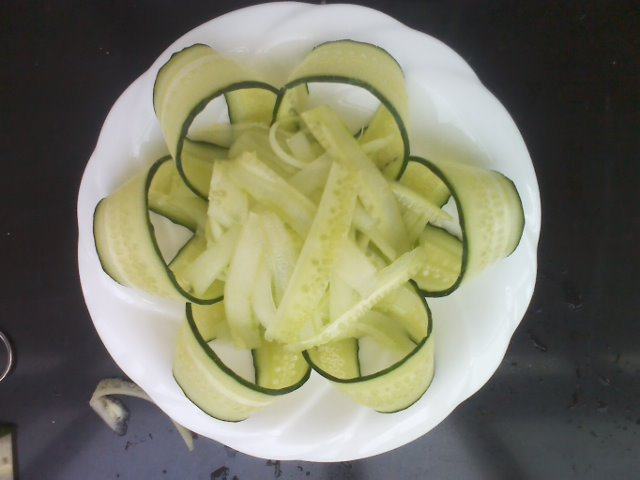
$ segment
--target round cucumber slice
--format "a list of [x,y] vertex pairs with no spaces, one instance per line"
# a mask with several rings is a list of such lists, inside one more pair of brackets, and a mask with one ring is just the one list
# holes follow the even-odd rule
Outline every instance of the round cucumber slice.
[[314,83],[343,83],[363,88],[375,96],[381,104],[360,139],[364,143],[388,137],[391,141],[371,155],[374,162],[389,178],[395,178],[400,175],[406,164],[409,154],[409,141],[408,132],[409,118],[408,99],[403,72],[397,61],[386,50],[372,44],[345,39],[323,43],[315,47],[294,70],[279,93],[274,107],[274,121],[299,115],[305,108],[305,101],[308,97],[307,85]]
[[[280,344],[268,343],[253,351],[256,383],[249,381],[239,375],[226,365],[209,345],[197,326],[209,326],[205,331],[211,334],[213,322],[194,318],[194,313],[199,316],[205,314],[200,306],[195,313],[190,304],[186,304],[186,323],[181,331],[174,359],[173,370],[174,378],[187,397],[205,413],[220,420],[235,422],[244,420],[260,409],[268,405],[279,396],[292,392],[304,384],[310,375],[310,369],[301,354],[289,352]],[[216,309],[215,305],[205,308]],[[216,325],[216,330],[220,331],[220,326]],[[214,318],[218,312],[209,317]]]
[[173,54],[169,60],[160,69],[156,77],[153,92],[153,105],[168,148],[185,183],[198,195],[206,199],[206,193],[197,177],[188,177],[192,170],[186,168],[183,161],[185,142],[190,125],[198,114],[214,99],[223,95],[227,102],[230,121],[234,123],[257,122],[269,123],[278,90],[264,81],[258,74],[247,69],[203,44],[196,44]]
[[303,352],[304,357],[314,370],[332,382],[346,394],[359,404],[376,410],[382,413],[393,413],[408,408],[421,398],[430,385],[434,374],[434,342],[432,331],[431,312],[424,298],[419,294],[416,286],[412,283],[415,295],[420,298],[424,309],[424,336],[404,357],[388,367],[374,373],[364,376],[360,374],[361,368],[358,357],[358,341],[354,339],[345,339],[316,347]]
[[[412,176],[422,169],[421,176],[436,176],[441,182],[429,182],[433,187],[433,200],[443,204],[448,196],[441,189],[444,184],[456,203],[462,237],[458,238],[443,229],[428,225],[419,240],[427,252],[427,265],[424,271],[414,278],[424,295],[433,297],[449,295],[465,280],[471,278],[495,262],[510,255],[518,245],[522,236],[525,220],[520,196],[513,182],[500,173],[460,163],[434,162],[418,157],[410,157],[410,166],[403,175]],[[416,184],[414,179],[406,181],[405,185]]]

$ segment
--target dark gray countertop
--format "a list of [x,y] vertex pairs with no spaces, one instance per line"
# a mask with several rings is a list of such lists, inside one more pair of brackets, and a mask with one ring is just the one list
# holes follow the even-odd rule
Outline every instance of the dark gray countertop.
[[339,464],[275,463],[242,455],[206,439],[198,439],[195,452],[189,454],[166,417],[151,405],[132,399],[129,432],[120,438],[105,427],[86,404],[99,378],[121,374],[95,333],[81,296],[76,265],[76,195],[84,165],[92,150],[104,117],[117,96],[176,38],[196,25],[248,2],[137,2],[1,2],[0,6],[0,38],[2,42],[0,153],[4,170],[0,178],[1,211],[0,252],[0,328],[12,336],[18,351],[18,368],[0,387],[0,422],[17,423],[20,470],[23,479],[347,479],[638,478],[640,467],[640,295],[640,217],[638,213],[640,172],[640,4],[636,2],[369,2],[405,23],[437,37],[456,49],[511,112],[529,147],[539,179],[543,209],[539,275],[535,296],[500,368],[483,389],[460,406],[429,434],[398,450],[369,459]]

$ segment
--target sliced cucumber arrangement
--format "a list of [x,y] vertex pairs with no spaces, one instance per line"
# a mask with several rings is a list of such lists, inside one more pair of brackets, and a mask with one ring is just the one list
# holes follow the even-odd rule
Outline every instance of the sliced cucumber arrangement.
[[278,90],[263,80],[260,75],[247,69],[204,44],[197,44],[173,54],[169,61],[158,72],[153,91],[153,105],[161,127],[169,152],[176,162],[177,169],[187,185],[197,194],[206,198],[200,188],[202,180],[193,169],[183,164],[183,153],[190,125],[198,114],[203,110],[210,101],[222,95],[226,99],[230,122],[238,123],[268,122],[273,108]]
[[434,162],[418,157],[412,157],[410,163],[412,168],[404,173],[410,177],[411,172],[422,177],[438,177],[441,183],[435,188],[441,193],[433,199],[444,201],[446,196],[442,191],[442,183],[446,186],[456,205],[461,233],[461,239],[444,230],[428,225],[420,236],[420,242],[430,254],[425,269],[415,279],[424,294],[430,296],[444,296],[455,290],[463,280],[473,277],[495,262],[510,255],[518,245],[523,232],[525,219],[520,197],[514,183],[502,174],[463,164],[448,162]]
[[[186,320],[177,340],[172,374],[186,396],[210,417],[231,422],[243,420],[280,397],[304,385],[312,368],[359,404],[386,414],[406,409],[420,399],[433,380],[435,369],[433,322],[424,296],[443,296],[515,250],[523,233],[524,215],[516,186],[502,174],[463,164],[409,157],[408,100],[402,69],[389,53],[374,45],[348,40],[323,43],[308,53],[279,90],[267,84],[260,75],[203,45],[194,45],[173,55],[157,74],[152,100],[170,156],[160,159],[97,204],[94,217],[95,246],[104,271],[117,282],[157,296],[186,301]],[[356,134],[349,119],[318,99],[316,85],[341,85],[362,87],[379,104]],[[218,97],[226,101],[229,123],[205,124],[208,142],[189,137],[195,117]],[[153,215],[165,216],[169,228],[182,228],[183,239],[170,254],[160,252]],[[254,367],[249,374],[224,353],[227,348],[242,354]]]
[[[196,321],[190,304],[187,304],[187,320],[180,334],[174,360],[173,371],[174,377],[186,396],[204,412],[215,418],[227,421],[241,421],[273,401],[276,397],[290,392],[300,387],[308,379],[310,370],[301,355],[288,352],[283,346],[272,343],[265,344],[254,351],[255,382],[248,381],[225,364],[207,342],[197,327],[209,321]],[[196,316],[207,315],[206,309],[215,309],[215,306],[199,307]],[[207,334],[211,334],[211,329],[206,329]]]
[[390,178],[395,178],[402,172],[409,155],[409,139],[408,135],[409,121],[408,98],[403,73],[399,64],[388,52],[376,45],[350,40],[339,40],[324,43],[315,47],[291,73],[284,87],[280,90],[275,109],[275,118],[287,121],[298,116],[306,110],[306,104],[309,96],[307,85],[315,83],[336,83],[353,85],[367,90],[379,100],[380,106],[365,130],[361,140],[365,143],[378,139],[389,139],[384,146],[371,155],[372,162]]

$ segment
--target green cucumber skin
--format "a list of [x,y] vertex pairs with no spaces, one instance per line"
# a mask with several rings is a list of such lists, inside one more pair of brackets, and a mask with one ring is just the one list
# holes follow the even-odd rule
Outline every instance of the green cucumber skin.
[[408,161],[414,161],[422,165],[427,168],[440,178],[441,181],[446,185],[454,199],[458,208],[459,221],[462,233],[462,242],[463,246],[462,255],[461,270],[459,275],[455,282],[448,288],[440,291],[426,291],[417,287],[419,292],[426,297],[443,297],[449,295],[459,287],[465,274],[468,261],[468,241],[465,229],[464,212],[459,206],[460,204],[457,193],[443,172],[435,165],[426,159],[415,156],[411,156]]
[[[461,283],[464,272],[464,267],[465,265],[464,260],[466,256],[467,249],[463,245],[463,261],[462,265],[461,272],[457,280],[448,289],[434,291],[430,290],[426,290],[419,287],[416,282],[416,287],[421,295],[431,298],[435,298],[447,296],[457,289]],[[449,235],[453,236],[446,230],[440,227],[435,226],[431,226],[432,228],[436,228],[444,232]],[[462,218],[462,215],[459,211],[460,218]]]
[[185,138],[187,137],[188,131],[196,116],[203,111],[208,104],[216,98],[226,93],[247,88],[262,88],[271,91],[277,95],[279,90],[267,83],[259,81],[243,81],[228,86],[218,91],[214,92],[209,96],[200,101],[191,111],[183,123],[179,141],[176,150],[176,167],[186,185],[197,195],[203,199],[203,194],[198,192],[188,179],[183,167],[181,156]]
[[[364,376],[360,376],[347,379],[335,377],[322,369],[313,362],[307,350],[303,351],[303,355],[311,367],[318,373],[329,380],[338,383],[344,383],[344,384],[361,382],[373,379],[390,372],[399,367],[421,349],[421,348],[431,336],[433,324],[431,311],[424,296],[420,295],[420,291],[415,282],[410,281],[421,299],[426,311],[428,320],[428,328],[427,333],[423,339],[417,344],[415,348],[399,361],[388,367],[377,372]],[[360,369],[360,364],[358,361],[359,371]]]
[[169,220],[176,225],[181,226],[189,230],[195,234],[196,228],[193,224],[187,224],[187,222],[183,222],[178,219],[172,217],[167,215],[166,213],[159,209],[155,208],[149,207],[149,211],[157,214]]
[[[190,182],[183,167],[181,157],[184,140],[187,136],[189,128],[197,115],[202,112],[208,103],[220,96],[233,91],[248,88],[262,88],[270,91],[277,95],[279,91],[277,88],[265,82],[256,80],[249,80],[231,84],[217,91],[202,99],[191,111],[183,123],[179,139],[176,150],[176,167],[181,177],[187,186],[199,197],[208,200]],[[157,116],[157,112],[155,108],[156,102],[156,89],[158,82],[163,76],[164,72],[176,57],[192,48],[205,47],[209,48],[209,46],[202,43],[196,43],[172,54],[159,70],[155,78],[152,95],[154,112]]]
[[[402,138],[404,151],[403,156],[402,163],[396,178],[399,179],[403,174],[409,159],[409,139],[406,127],[399,113],[391,103],[376,89],[367,83],[355,80],[353,78],[333,75],[316,75],[297,79],[285,85],[280,90],[276,99],[272,120],[272,124],[277,120],[278,112],[284,96],[288,90],[302,84],[315,83],[330,83],[347,84],[362,88],[368,91],[373,95],[385,106],[395,119]],[[359,44],[364,42],[355,42]]]
[[[189,325],[200,345],[211,359],[229,376],[243,386],[253,390],[257,392],[272,396],[277,396],[289,393],[299,388],[310,378],[311,368],[307,368],[305,375],[297,382],[287,387],[280,389],[274,389],[262,387],[254,383],[250,382],[238,375],[223,362],[208,345],[202,337],[197,329],[193,316],[191,304],[187,302],[186,307],[186,314]],[[255,364],[255,356],[252,351],[252,356]],[[258,374],[256,370],[256,379]]]
[[[152,183],[153,177],[163,163],[172,159],[172,156],[166,156],[156,161],[151,167],[148,172],[144,191],[145,197],[145,205],[147,212],[146,221],[147,219],[147,227],[149,230],[154,250],[160,259],[162,259],[162,255],[157,241],[155,237],[154,228],[151,222],[149,211],[148,193]],[[178,292],[190,302],[203,305],[208,305],[216,303],[222,299],[222,296],[208,299],[196,297],[187,292],[180,286],[178,281],[166,262],[162,261],[168,277]]]
[[[459,287],[466,273],[468,262],[468,237],[466,232],[464,211],[459,200],[458,194],[453,186],[439,167],[430,161],[424,158],[415,156],[411,156],[408,160],[416,162],[426,167],[439,177],[449,190],[455,201],[458,208],[458,213],[460,225],[462,233],[462,242],[463,246],[461,270],[458,278],[449,288],[439,291],[427,291],[419,289],[420,293],[428,297],[441,297],[449,295]],[[521,197],[513,181],[501,173],[493,171],[508,181],[516,194],[520,208],[522,220],[520,230],[520,236],[512,250],[507,256],[514,252],[521,240],[525,224],[525,217]]]

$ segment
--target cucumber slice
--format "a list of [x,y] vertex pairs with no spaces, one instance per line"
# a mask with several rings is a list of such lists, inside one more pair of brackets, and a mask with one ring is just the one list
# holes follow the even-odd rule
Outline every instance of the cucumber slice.
[[428,222],[439,224],[452,220],[451,216],[445,212],[437,205],[426,198],[415,192],[411,189],[398,182],[390,182],[391,188],[398,201],[403,207],[416,213],[422,218],[426,218]]
[[327,343],[337,339],[353,336],[353,333],[362,317],[386,296],[401,286],[423,268],[425,261],[425,251],[420,247],[404,254],[392,263],[376,273],[361,299],[348,310],[335,319],[321,331],[291,346],[292,349],[306,349]]
[[308,377],[310,373],[310,369],[302,354],[290,351],[282,344],[275,342],[264,341],[259,348],[252,350],[256,383],[261,387],[272,389],[280,389],[290,387],[292,379],[299,379]]
[[275,104],[276,96],[272,89],[258,88],[245,88],[243,89],[230,91],[224,94],[226,101],[230,123],[234,124],[249,123],[254,123],[266,125],[270,124]]
[[[310,373],[308,366],[300,366],[299,362],[283,362],[274,353],[273,365],[290,364],[293,368],[276,372],[277,366],[271,371],[272,375],[264,373],[263,377],[273,384],[278,383],[281,388],[268,388],[244,379],[227,366],[206,342],[200,333],[188,308],[187,311],[187,320],[180,334],[174,359],[173,370],[174,378],[185,394],[196,406],[209,415],[220,420],[236,422],[248,418],[251,414],[268,405],[278,396],[291,392],[305,383]],[[263,370],[269,372],[269,367],[265,358]],[[258,360],[259,369],[263,361]],[[262,354],[271,355],[264,350]]]
[[[334,271],[336,278],[331,286],[332,301],[334,295],[340,295],[344,297],[345,285],[351,289],[363,298],[370,294],[371,282],[385,266],[377,264],[354,244],[350,241],[346,241]],[[421,304],[414,294],[412,287],[403,285],[389,293],[374,306],[375,310],[386,314],[394,318],[397,323],[396,327],[405,332],[416,342],[424,335],[423,326],[423,320],[420,314]],[[337,318],[354,305],[358,299],[352,295],[343,302],[348,307],[337,311],[332,310],[331,318]],[[334,292],[334,287],[340,287]],[[345,284],[341,285],[338,279]],[[358,329],[359,324],[354,328]]]
[[238,185],[249,195],[262,205],[278,213],[298,234],[305,236],[312,224],[316,207],[311,201],[290,185],[280,176],[257,158],[255,154],[248,152],[234,160],[228,171],[234,182]]
[[[191,184],[183,166],[183,152],[185,140],[190,126],[194,119],[206,106],[210,101],[221,95],[226,95],[230,119],[234,122],[246,120],[263,120],[270,109],[270,96],[275,100],[277,89],[268,84],[256,73],[248,70],[230,59],[221,55],[206,45],[196,44],[173,54],[158,72],[153,89],[153,101],[154,109],[170,153],[175,160],[178,170],[191,189]],[[200,193],[197,188],[194,188],[195,193]]]
[[427,225],[420,237],[420,242],[424,247],[427,253],[428,261],[424,271],[416,278],[421,289],[429,295],[436,293],[445,291],[455,284],[460,276],[461,272],[463,253],[463,244],[458,238],[452,235],[444,229]]
[[377,229],[388,243],[398,252],[403,252],[408,249],[406,231],[397,202],[388,182],[378,169],[362,150],[357,142],[348,131],[337,115],[327,108],[322,106],[302,113],[302,118],[305,124],[328,153],[338,161],[350,168],[359,172],[360,180],[358,190],[358,195],[365,208],[377,224]]
[[264,328],[268,328],[274,321],[276,313],[276,305],[273,296],[271,272],[269,268],[268,263],[264,255],[263,255],[255,277],[253,289],[250,298],[253,314],[258,321]]
[[279,175],[284,178],[288,178],[296,169],[283,162],[273,150],[269,137],[269,130],[261,128],[262,129],[252,129],[248,130],[239,136],[233,143],[229,151],[229,158],[237,158],[247,152],[254,152],[258,159]]
[[181,278],[189,286],[196,295],[204,295],[215,280],[220,279],[223,272],[229,265],[235,247],[239,237],[240,229],[238,226],[234,226],[221,235],[217,241],[207,245],[206,249],[190,262],[181,272]]
[[409,139],[407,131],[409,120],[408,98],[402,69],[395,59],[383,49],[371,44],[347,39],[323,43],[315,47],[293,71],[278,96],[274,111],[274,119],[288,118],[303,111],[308,93],[304,86],[311,83],[344,83],[364,88],[376,97],[382,104],[369,126],[370,133],[365,133],[366,141],[391,135],[394,139],[387,147],[377,152],[374,158],[377,165],[382,166],[390,178],[396,178],[402,171],[409,155]]
[[430,385],[433,378],[435,362],[431,315],[428,305],[416,290],[412,293],[422,302],[422,319],[424,335],[405,357],[390,366],[372,374],[361,376],[359,366],[356,375],[354,365],[359,364],[357,347],[353,345],[356,339],[349,338],[310,349],[302,354],[314,370],[332,382],[346,394],[358,403],[383,413],[392,413],[408,408],[420,399]]
[[223,233],[225,229],[229,229],[235,225],[244,223],[249,213],[249,200],[245,192],[232,181],[229,173],[230,163],[224,162],[215,162],[213,169],[213,175],[211,181],[209,196],[208,212],[208,227],[207,234],[210,239],[218,240]]
[[225,313],[224,302],[221,301],[211,305],[201,305],[186,303],[186,316],[191,317],[197,329],[205,342],[210,342],[214,340],[230,340],[231,336],[227,322]]
[[[111,429],[119,435],[124,435],[127,430],[127,423],[129,416],[129,412],[122,402],[114,397],[114,395],[120,395],[129,396],[145,400],[151,403],[154,403],[150,397],[139,386],[132,382],[118,378],[105,378],[99,382],[89,402],[90,406]],[[176,429],[184,441],[189,451],[194,449],[194,440],[192,432],[173,420],[171,420]]]
[[331,273],[339,247],[349,232],[356,198],[357,173],[343,167],[338,163],[334,163],[332,167],[316,214],[288,285],[278,309],[274,323],[266,332],[267,339],[288,342],[297,341],[310,322],[327,289]]
[[454,237],[430,228],[421,236],[421,242],[425,248],[431,252],[424,271],[414,278],[425,295],[430,296],[444,296],[455,290],[463,281],[472,278],[493,263],[510,255],[518,245],[523,232],[525,219],[520,197],[513,182],[500,173],[463,164],[447,162],[433,162],[417,157],[411,157],[412,172],[419,168],[428,170],[445,184],[456,202],[462,234],[461,247],[455,242]]
[[180,165],[182,172],[178,171],[184,182],[196,195],[206,200],[208,196],[214,162],[217,160],[222,160],[227,158],[229,154],[228,149],[203,141],[196,141],[185,138],[182,154],[182,160]]
[[[170,162],[171,157],[164,157],[156,162],[146,171],[141,172],[108,197],[99,202],[94,213],[94,238],[99,259],[104,271],[112,278],[123,285],[139,289],[156,296],[175,299],[183,298],[194,303],[209,304],[214,303],[220,299],[222,292],[217,282],[202,296],[197,296],[189,292],[162,257],[149,216],[149,208],[148,193],[154,177],[163,164]],[[178,253],[177,257],[185,258],[187,254],[192,255],[201,242],[197,235]]]
[[332,162],[330,155],[323,154],[309,163],[304,167],[289,178],[288,182],[305,196],[310,197],[316,192],[322,189],[325,184],[328,177]]
[[274,289],[273,293],[276,303],[279,304],[287,287],[294,270],[300,249],[297,241],[293,238],[293,233],[288,231],[285,225],[279,217],[271,212],[265,212],[261,217],[261,226],[265,241],[266,254],[266,258],[269,265]]
[[423,168],[421,163],[410,159],[398,182],[408,188],[412,190],[441,209],[447,202],[451,196],[451,193],[445,182],[442,181],[440,177],[429,169]]
[[252,312],[251,299],[256,277],[261,263],[263,244],[260,227],[259,218],[255,213],[249,213],[247,220],[243,226],[232,257],[224,289],[225,305],[225,311],[232,338],[235,344],[241,348],[257,348],[260,344],[261,339],[259,324]]
[[16,450],[16,430],[14,426],[3,424],[5,425],[0,425],[0,480],[13,480],[17,478],[17,474],[18,464]]
[[169,219],[176,224],[184,226],[194,232],[203,229],[206,219],[207,205],[205,201],[193,194],[180,177],[174,162],[168,161],[160,165],[152,180],[148,193],[148,201],[150,210]]

